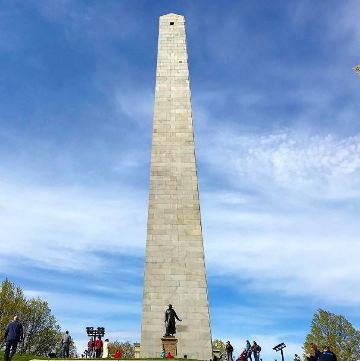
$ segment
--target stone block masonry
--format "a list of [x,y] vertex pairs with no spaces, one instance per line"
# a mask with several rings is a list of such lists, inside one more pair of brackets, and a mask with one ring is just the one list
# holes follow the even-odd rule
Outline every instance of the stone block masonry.
[[191,99],[184,17],[176,14],[168,14],[160,17],[152,143],[151,168],[146,250],[140,357],[159,357],[162,347],[161,339],[165,331],[164,314],[170,302],[183,322],[177,322],[177,353],[179,358],[186,354],[189,359],[208,360],[212,358],[212,349],[207,287],[200,210],[192,117]]

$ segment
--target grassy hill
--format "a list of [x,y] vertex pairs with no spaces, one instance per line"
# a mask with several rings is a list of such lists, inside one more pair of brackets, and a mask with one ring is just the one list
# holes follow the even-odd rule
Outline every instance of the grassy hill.
[[[49,358],[47,357],[34,355],[28,354],[20,354],[16,353],[12,360],[13,361],[29,361],[35,359],[40,360],[38,359],[48,360]],[[144,360],[153,360],[160,361],[158,360],[164,361],[163,359],[157,358],[159,359],[150,358],[148,359],[139,359],[139,361]],[[4,361],[4,352],[0,352],[0,361]],[[195,361],[197,360],[187,359],[175,359],[178,361]],[[87,361],[93,360],[97,360],[95,359],[68,359],[71,360],[89,360]],[[55,357],[54,361],[59,360],[61,360],[61,358],[57,359]],[[125,359],[121,359],[121,361],[125,361]],[[98,359],[101,360],[105,360],[103,359]],[[108,359],[109,361],[112,359]],[[134,359],[130,360],[134,361]]]
[[[16,353],[13,358],[12,361],[28,361],[34,359],[47,359],[46,357],[42,356],[33,355],[29,354],[20,354]],[[0,352],[0,359],[1,361],[4,360],[4,352]]]

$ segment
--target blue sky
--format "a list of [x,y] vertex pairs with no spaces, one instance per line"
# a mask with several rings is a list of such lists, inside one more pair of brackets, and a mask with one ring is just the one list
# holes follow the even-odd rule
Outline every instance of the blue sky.
[[274,359],[273,345],[283,341],[287,344],[286,355],[300,352],[314,312],[320,307],[343,315],[360,329],[359,235],[360,196],[360,79],[351,68],[359,62],[360,29],[358,1],[225,1],[65,1],[3,1],[0,11],[0,272],[23,287],[28,295],[46,299],[64,329],[69,329],[81,351],[86,341],[85,326],[104,326],[110,339],[140,341],[142,290],[158,25],[158,16],[171,12],[185,15],[186,21],[204,241],[205,246],[213,338],[231,339],[238,355],[246,339],[256,339],[262,345],[264,360]]

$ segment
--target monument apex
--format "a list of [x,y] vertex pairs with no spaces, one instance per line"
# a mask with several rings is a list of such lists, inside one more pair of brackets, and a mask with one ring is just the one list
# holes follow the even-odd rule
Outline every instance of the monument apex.
[[210,320],[199,199],[192,116],[190,87],[184,17],[176,14],[168,14],[160,17],[152,141],[151,167],[144,282],[140,357],[159,357],[162,347],[161,339],[165,332],[165,312],[169,304],[173,305],[183,321],[176,323],[177,355],[182,358],[185,354],[190,358],[206,360],[212,359]]

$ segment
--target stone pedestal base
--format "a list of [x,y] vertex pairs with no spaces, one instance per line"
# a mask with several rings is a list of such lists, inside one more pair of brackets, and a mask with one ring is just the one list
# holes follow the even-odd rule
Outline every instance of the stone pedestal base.
[[164,349],[166,354],[170,353],[173,357],[176,357],[177,355],[177,344],[178,340],[173,336],[165,336],[161,338],[162,344],[163,349]]

